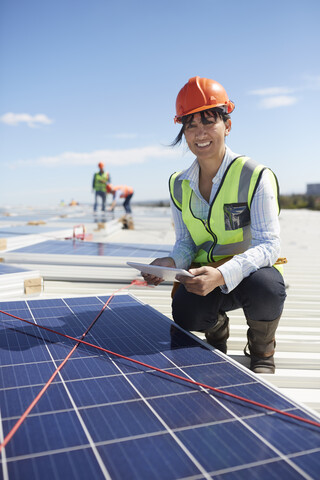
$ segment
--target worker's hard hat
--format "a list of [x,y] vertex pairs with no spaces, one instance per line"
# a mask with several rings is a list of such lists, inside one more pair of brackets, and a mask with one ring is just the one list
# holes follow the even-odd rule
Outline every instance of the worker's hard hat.
[[99,168],[102,169],[104,168],[104,163],[100,162],[98,165]]
[[106,184],[106,189],[107,193],[112,193],[113,191],[113,185],[109,183]]
[[187,115],[216,107],[222,107],[227,114],[231,113],[234,109],[234,103],[230,101],[226,92],[223,86],[217,82],[213,80],[196,76],[197,77],[190,78],[187,84],[185,84],[178,94],[176,101],[176,110],[175,123],[182,123],[181,118]]

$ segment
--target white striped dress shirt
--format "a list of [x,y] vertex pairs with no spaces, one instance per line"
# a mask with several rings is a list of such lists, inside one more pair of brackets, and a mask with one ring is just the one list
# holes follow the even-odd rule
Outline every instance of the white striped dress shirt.
[[[250,248],[242,254],[235,255],[231,260],[219,267],[226,284],[220,287],[223,293],[229,293],[246,277],[261,267],[272,266],[280,255],[280,231],[277,202],[268,174],[264,171],[257,189],[252,200],[250,213],[251,219],[251,231],[252,239]],[[190,186],[194,192],[192,210],[197,217],[206,220],[208,216],[210,205],[216,194],[224,174],[230,163],[239,155],[232,152],[228,146],[221,165],[216,175],[213,179],[210,200],[210,204],[203,198],[199,190],[199,166],[197,158],[189,168],[184,171],[180,178],[190,180]],[[171,206],[176,236],[176,242],[170,255],[175,261],[177,268],[188,269],[196,253],[196,247],[182,218],[182,213],[171,200]]]

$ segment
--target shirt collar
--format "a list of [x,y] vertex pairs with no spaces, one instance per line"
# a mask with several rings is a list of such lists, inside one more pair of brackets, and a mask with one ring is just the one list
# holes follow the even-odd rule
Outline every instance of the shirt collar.
[[[199,164],[197,159],[195,159],[191,166],[187,169],[181,174],[180,179],[186,179],[190,181],[190,185],[194,190],[198,188],[199,176]],[[240,155],[233,153],[230,148],[226,146],[225,154],[223,158],[222,162],[217,173],[211,182],[215,183],[220,182],[226,170],[229,165],[235,158]]]
[[[183,171],[180,177],[181,180],[185,179],[189,181],[190,186],[199,198],[203,198],[202,197],[199,190],[199,164],[196,158],[189,168]],[[225,154],[223,158],[222,162],[217,173],[213,179],[212,182],[213,185],[216,185],[220,183],[228,167],[233,160],[239,156],[239,155],[231,151],[231,150],[227,145],[226,147]]]

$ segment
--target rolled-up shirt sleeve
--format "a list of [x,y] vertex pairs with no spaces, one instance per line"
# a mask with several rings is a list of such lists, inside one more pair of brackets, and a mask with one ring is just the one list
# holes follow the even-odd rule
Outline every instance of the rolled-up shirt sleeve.
[[243,253],[236,255],[229,261],[218,268],[224,278],[226,284],[221,287],[222,293],[228,293],[234,289],[242,280],[258,269],[263,267],[272,266],[276,261],[280,253],[280,228],[278,216],[278,204],[269,177],[269,172],[264,170],[259,185],[252,200],[251,209],[251,231],[252,239],[250,248]]

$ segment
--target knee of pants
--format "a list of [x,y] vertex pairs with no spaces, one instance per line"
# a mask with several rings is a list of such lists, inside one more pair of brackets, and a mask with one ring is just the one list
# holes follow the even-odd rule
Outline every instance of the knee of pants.
[[277,318],[281,315],[286,296],[284,283],[281,275],[278,271],[277,273],[272,281],[263,274],[257,275],[252,275],[244,281],[245,292],[244,297],[245,301],[243,306],[247,316],[253,320],[260,320],[271,321]]
[[190,308],[186,308],[186,303],[180,300],[176,293],[172,301],[172,314],[174,322],[175,322],[184,329],[189,331],[194,329],[194,317]]
[[180,326],[186,330],[191,331],[203,331],[209,328],[216,322],[218,313],[218,308],[209,296],[204,297],[189,293],[185,290],[183,286],[180,286],[174,296],[172,303],[172,313],[174,321]]

